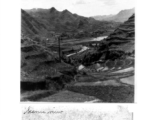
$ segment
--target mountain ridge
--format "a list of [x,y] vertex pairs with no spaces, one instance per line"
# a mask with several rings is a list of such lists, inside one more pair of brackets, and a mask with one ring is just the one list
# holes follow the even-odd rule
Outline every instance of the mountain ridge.
[[44,24],[45,27],[46,25],[48,32],[53,31],[59,33],[65,32],[76,33],[82,31],[87,31],[87,32],[99,30],[99,29],[103,31],[111,31],[115,29],[119,24],[120,23],[112,22],[103,21],[103,22],[95,20],[94,18],[89,17],[85,17],[75,14],[74,14],[67,10],[59,11],[53,7],[54,8],[46,9],[35,9],[25,10],[25,12],[35,19],[40,23]]
[[122,10],[116,14],[110,15],[106,15],[100,16],[102,15],[93,16],[94,19],[101,21],[109,21],[122,22],[122,23],[128,20],[129,16],[130,18],[133,13],[134,15],[135,10],[133,7],[132,9],[128,9]]

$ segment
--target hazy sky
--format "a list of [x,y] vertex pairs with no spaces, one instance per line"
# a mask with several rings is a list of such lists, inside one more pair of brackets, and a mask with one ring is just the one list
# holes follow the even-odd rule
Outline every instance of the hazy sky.
[[88,16],[86,17],[97,15],[101,15],[116,14],[121,10],[125,9],[129,9],[135,7],[135,1],[133,0],[22,0],[22,8],[24,9],[41,8],[49,8],[54,7],[58,10],[61,11],[65,9],[66,9],[73,13],[77,13],[79,15]]

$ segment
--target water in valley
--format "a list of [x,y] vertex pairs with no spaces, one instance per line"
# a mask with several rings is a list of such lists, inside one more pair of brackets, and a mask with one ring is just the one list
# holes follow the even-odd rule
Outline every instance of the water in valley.
[[[67,57],[69,57],[78,53],[84,52],[85,51],[89,49],[89,47],[83,46],[82,46],[81,50],[77,52],[73,53],[67,55]],[[101,37],[93,38],[92,38],[86,41],[100,41],[105,39],[106,38],[108,37],[106,36],[99,36]]]

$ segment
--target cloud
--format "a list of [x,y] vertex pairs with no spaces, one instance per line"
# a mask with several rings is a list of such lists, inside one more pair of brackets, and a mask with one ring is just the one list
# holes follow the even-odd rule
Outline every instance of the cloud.
[[108,6],[115,5],[116,4],[116,0],[97,0],[102,2],[106,5],[110,5]]
[[80,0],[75,3],[76,4],[85,4],[88,3],[83,0]]

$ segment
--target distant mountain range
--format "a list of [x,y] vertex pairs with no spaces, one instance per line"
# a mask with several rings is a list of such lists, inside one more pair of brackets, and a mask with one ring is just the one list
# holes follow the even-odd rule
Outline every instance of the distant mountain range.
[[114,15],[107,15],[99,16],[101,15],[95,16],[92,17],[95,19],[101,21],[112,21],[119,22],[123,22],[127,21],[129,17],[130,17],[134,14],[135,10],[134,7],[133,9],[129,9],[120,11],[118,14]]
[[113,31],[120,23],[108,21],[100,21],[96,20],[93,18],[89,18],[77,15],[78,14],[72,14],[70,11],[66,10],[60,11],[56,10],[54,7],[50,9],[38,9],[22,10],[22,31],[23,31],[30,34],[32,33],[36,34],[43,33],[49,33],[53,31],[53,32],[60,33],[64,32],[75,33],[84,31],[87,32],[99,30],[104,32]]

